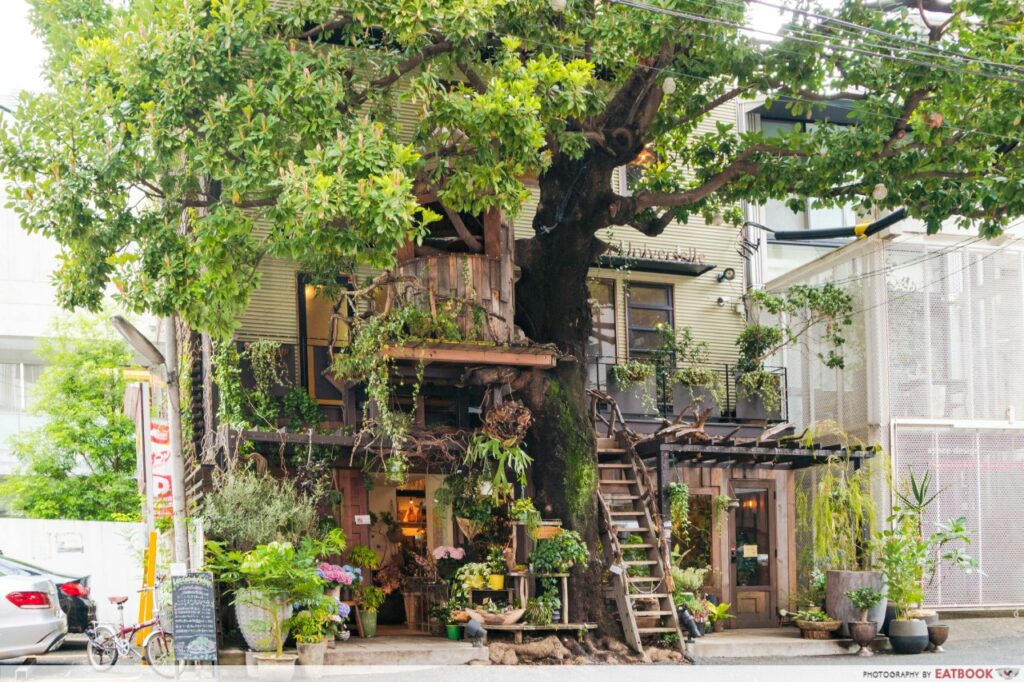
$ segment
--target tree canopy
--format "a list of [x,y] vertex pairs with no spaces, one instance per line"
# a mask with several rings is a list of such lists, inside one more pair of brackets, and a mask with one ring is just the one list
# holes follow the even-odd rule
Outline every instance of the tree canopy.
[[[1017,0],[953,0],[952,4],[844,1],[818,18],[798,13],[777,39],[739,30],[747,3],[739,1],[659,0],[654,9],[596,0],[569,0],[562,11],[542,0],[351,0],[130,0],[31,0],[34,22],[49,48],[48,91],[23,96],[14,122],[4,126],[0,147],[14,207],[26,228],[53,237],[65,247],[58,279],[63,304],[96,308],[110,283],[132,309],[180,314],[195,327],[226,335],[258,281],[257,265],[265,254],[295,258],[307,272],[330,279],[348,263],[388,266],[397,247],[436,217],[417,200],[433,196],[455,211],[518,210],[527,194],[522,177],[540,175],[541,203],[534,223],[538,236],[565,230],[587,241],[608,225],[631,225],[650,236],[696,213],[722,213],[738,221],[737,201],[793,197],[907,209],[935,229],[951,214],[973,220],[991,237],[1024,208],[1019,126],[1024,105],[1021,8]],[[771,137],[727,126],[699,127],[713,109],[736,98],[787,99],[795,116],[828,101],[845,108],[855,125],[818,124],[812,132]],[[614,193],[610,174],[648,146],[658,157],[629,196]],[[401,127],[395,113],[403,106],[418,112],[418,123]]]
[[40,340],[39,355],[46,365],[35,387],[33,412],[45,418],[43,425],[15,436],[12,446],[21,466],[0,484],[0,495],[9,499],[12,507],[31,518],[65,518],[95,520],[134,520],[139,517],[141,505],[136,482],[135,429],[131,418],[124,413],[125,381],[120,370],[131,363],[132,355],[123,341],[113,339],[105,320],[82,315],[60,322],[52,338]]

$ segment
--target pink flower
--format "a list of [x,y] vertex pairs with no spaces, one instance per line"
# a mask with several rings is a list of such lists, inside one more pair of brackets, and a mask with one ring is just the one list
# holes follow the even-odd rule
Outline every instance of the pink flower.
[[462,560],[465,556],[465,551],[462,547],[439,546],[432,552],[435,560],[449,559],[458,560]]

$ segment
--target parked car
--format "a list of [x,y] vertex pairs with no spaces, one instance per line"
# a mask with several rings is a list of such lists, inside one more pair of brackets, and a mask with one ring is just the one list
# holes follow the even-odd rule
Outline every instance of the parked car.
[[0,574],[42,577],[51,580],[57,588],[60,608],[67,614],[68,632],[83,633],[95,618],[95,603],[90,597],[89,576],[77,577],[62,573],[55,572],[0,554]]
[[0,659],[15,658],[44,654],[59,647],[68,633],[67,616],[60,607],[58,597],[60,593],[53,581],[43,576],[13,575],[0,565]]

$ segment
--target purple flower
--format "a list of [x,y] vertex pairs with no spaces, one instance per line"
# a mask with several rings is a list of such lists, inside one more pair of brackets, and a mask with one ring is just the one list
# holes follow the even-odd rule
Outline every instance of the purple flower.
[[346,603],[342,602],[338,604],[338,616],[342,619],[346,619],[349,617],[351,610],[350,606]]

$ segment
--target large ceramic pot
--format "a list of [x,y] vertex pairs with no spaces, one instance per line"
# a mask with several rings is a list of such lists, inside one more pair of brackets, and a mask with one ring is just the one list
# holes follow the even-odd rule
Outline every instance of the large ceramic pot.
[[378,611],[367,611],[360,609],[360,615],[365,639],[376,636]]
[[739,379],[741,375],[736,375],[735,379],[737,388],[736,405],[736,416],[737,420],[756,421],[779,421],[782,417],[781,406],[777,409],[772,410],[768,409],[761,394],[757,392],[749,393],[744,389],[740,388]]
[[889,626],[889,639],[894,652],[901,654],[918,654],[924,651],[929,644],[929,638],[927,626],[923,620],[915,619],[911,620],[893,620]]
[[[275,644],[273,640],[271,624],[274,612],[267,606],[269,600],[262,597],[259,592],[252,590],[241,590],[236,594],[235,607],[239,628],[249,648],[257,652],[266,652],[275,650]],[[277,610],[283,633],[285,621],[291,617],[293,609],[291,604],[280,601]]]
[[710,408],[709,419],[714,419],[721,416],[721,408],[713,398],[710,391],[702,386],[693,386],[682,382],[673,384],[672,394],[674,414],[678,415],[684,408],[690,405],[699,410],[706,410]]
[[[845,596],[846,592],[861,588],[868,588],[884,593],[884,578],[882,572],[872,571],[860,571],[830,570],[826,573],[826,612],[834,619],[843,623],[838,632],[839,637],[851,637],[846,623],[861,620],[861,611]],[[868,610],[867,622],[883,623],[885,617],[886,599]]]
[[625,416],[644,417],[652,418],[658,416],[657,403],[657,384],[654,376],[638,384],[625,387],[618,385],[610,366],[607,377],[609,394],[614,398],[619,409]]
[[323,666],[327,647],[327,642],[325,640],[317,643],[296,643],[296,647],[299,665],[308,666]]
[[872,656],[873,652],[870,646],[877,633],[878,625],[876,622],[851,622],[847,624],[850,635],[854,642],[860,646],[858,653],[859,656]]
[[286,654],[280,655],[259,653],[254,656],[257,666],[257,674],[259,679],[271,682],[288,682],[294,677],[295,665],[297,658],[296,654]]
[[897,611],[896,606],[890,602],[886,602],[885,614],[880,633],[881,634],[888,636],[888,629],[891,622],[896,619]]

